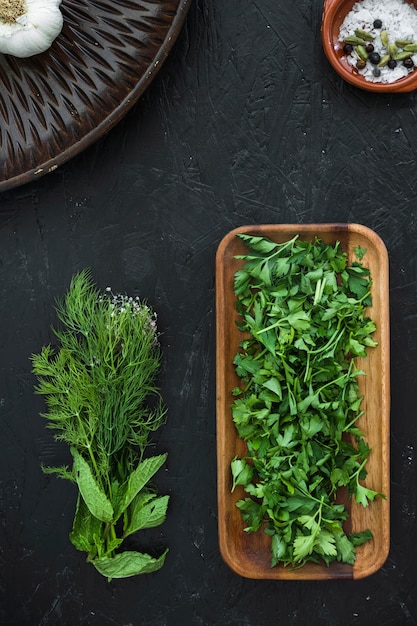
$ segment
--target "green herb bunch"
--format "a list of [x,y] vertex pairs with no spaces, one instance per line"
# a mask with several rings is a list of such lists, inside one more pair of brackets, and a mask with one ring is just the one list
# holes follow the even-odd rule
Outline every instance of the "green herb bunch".
[[60,327],[52,330],[60,345],[55,350],[49,345],[43,347],[39,354],[32,355],[33,371],[39,381],[34,391],[45,396],[48,411],[42,415],[48,420],[47,427],[57,431],[55,438],[69,444],[73,460],[72,467],[47,467],[43,470],[71,481],[78,486],[78,500],[70,539],[76,548],[88,553],[87,559],[107,580],[156,571],[163,565],[167,551],[155,558],[146,553],[123,549],[122,545],[126,538],[143,529],[158,526],[165,520],[169,496],[158,496],[150,481],[166,460],[167,454],[146,457],[150,434],[157,430],[165,420],[165,409],[155,381],[160,368],[161,355],[155,314],[147,304],[136,298],[112,294],[109,287],[103,295],[95,286],[88,271],[84,270],[73,277],[67,295],[55,306]]
[[367,506],[379,493],[363,485],[370,448],[356,422],[362,414],[357,377],[365,374],[355,366],[356,357],[365,357],[367,349],[377,345],[372,336],[377,326],[365,313],[371,302],[371,278],[369,270],[360,263],[366,249],[355,249],[358,260],[350,264],[339,243],[331,245],[319,240],[304,242],[297,237],[280,244],[266,238],[239,234],[249,251],[239,257],[245,264],[235,273],[234,289],[239,317],[238,325],[244,336],[234,360],[235,370],[242,384],[233,391],[236,398],[232,406],[232,415],[239,437],[247,443],[247,455],[232,460],[233,491],[240,484],[249,496],[236,502],[246,524],[245,532],[255,532],[262,528],[271,538],[271,565],[301,566],[308,561],[330,563],[334,560],[353,564],[356,557],[356,547],[373,536],[369,530],[347,535],[342,527],[348,515],[345,505],[335,499],[341,487],[361,505]]

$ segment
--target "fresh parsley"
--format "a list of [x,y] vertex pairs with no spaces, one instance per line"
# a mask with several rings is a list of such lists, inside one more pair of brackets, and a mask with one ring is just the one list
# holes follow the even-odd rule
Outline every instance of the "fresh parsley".
[[301,241],[298,236],[284,243],[276,243],[263,237],[238,234],[248,252],[237,257],[244,263],[234,276],[234,290],[242,339],[233,363],[241,384],[233,392],[232,416],[239,437],[247,443],[247,454],[231,461],[232,489],[242,486],[247,496],[237,502],[248,533],[263,529],[271,538],[271,565],[301,566],[308,561],[330,563],[335,560],[353,564],[356,557],[356,547],[372,537],[370,530],[346,535],[343,525],[348,516],[348,509],[336,497],[342,488],[358,503],[366,507],[375,497],[384,495],[363,485],[370,449],[357,422],[363,413],[357,377],[366,374],[356,366],[356,357],[365,357],[367,349],[377,345],[372,336],[377,326],[365,313],[372,302],[370,271],[360,262],[366,251],[358,247],[355,251],[357,259],[350,264],[338,241],[334,246],[317,238],[313,241]]

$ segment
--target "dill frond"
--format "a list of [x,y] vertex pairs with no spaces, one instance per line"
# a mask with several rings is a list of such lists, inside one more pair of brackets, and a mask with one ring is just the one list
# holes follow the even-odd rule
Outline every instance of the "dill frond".
[[[66,468],[48,468],[44,471],[78,482],[82,498],[95,497],[95,503],[84,502],[77,507],[75,524],[78,534],[82,525],[77,515],[85,520],[98,510],[114,511],[111,527],[94,523],[104,534],[97,545],[97,539],[73,537],[75,545],[90,545],[88,560],[106,557],[114,558],[117,546],[115,526],[121,514],[120,507],[128,500],[132,471],[143,459],[151,435],[165,422],[166,413],[156,381],[160,368],[162,356],[158,336],[155,313],[147,303],[135,298],[112,294],[109,288],[103,294],[96,288],[89,271],[85,270],[73,276],[66,296],[57,302],[56,309],[59,324],[52,329],[57,341],[57,347],[44,346],[39,354],[31,355],[33,371],[37,378],[35,393],[44,395],[47,409],[42,415],[47,421],[47,427],[56,431],[55,438],[70,445],[77,471]],[[125,522],[128,518],[129,501],[123,513]],[[103,508],[96,504],[101,497]]]

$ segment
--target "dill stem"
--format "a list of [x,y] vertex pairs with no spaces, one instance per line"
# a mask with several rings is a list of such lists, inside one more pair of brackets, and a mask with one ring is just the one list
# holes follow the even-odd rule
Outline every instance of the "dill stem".
[[76,415],[80,428],[83,434],[84,438],[86,442],[86,446],[92,463],[97,479],[101,480],[100,479],[100,475],[98,469],[97,463],[94,455],[92,451],[92,448],[91,443],[88,438],[84,425],[79,413],[77,411]]

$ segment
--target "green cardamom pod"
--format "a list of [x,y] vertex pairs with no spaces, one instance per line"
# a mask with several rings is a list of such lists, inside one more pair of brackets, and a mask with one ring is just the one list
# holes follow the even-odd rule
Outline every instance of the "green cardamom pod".
[[395,45],[397,44],[389,44],[388,48],[388,52],[392,58],[396,59],[398,54],[398,47]]
[[407,44],[403,46],[404,51],[417,52],[417,44],[415,43],[411,43],[413,44]]
[[389,54],[387,54],[383,56],[380,61],[377,65],[380,68],[385,67],[388,63],[391,57]]
[[372,34],[366,31],[360,29],[356,29],[354,32],[356,36],[365,40],[366,41],[373,41],[375,38]]
[[407,40],[403,40],[399,39],[395,41],[395,44],[400,48],[404,48],[406,45],[413,44],[413,41]]
[[365,61],[367,61],[368,57],[368,52],[367,54],[366,50],[363,45],[357,45],[356,49],[356,53],[359,58]]
[[397,55],[395,58],[396,60],[401,61],[411,57],[412,55],[413,57],[413,52],[402,52],[398,54]]
[[353,45],[366,45],[366,41],[363,39],[359,37],[352,35],[350,36],[349,36],[344,39],[344,43],[347,43]]
[[382,30],[384,31],[381,31],[380,37],[382,45],[386,48],[388,47],[389,41],[388,34],[386,30]]

